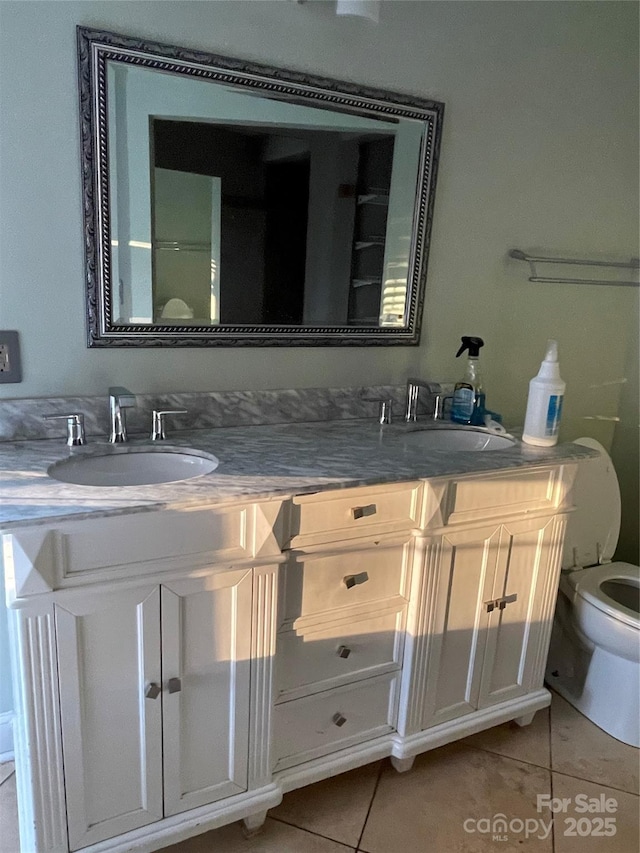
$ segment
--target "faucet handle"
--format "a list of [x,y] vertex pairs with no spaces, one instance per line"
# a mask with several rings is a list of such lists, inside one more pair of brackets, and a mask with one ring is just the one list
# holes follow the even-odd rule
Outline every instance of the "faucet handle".
[[392,421],[392,414],[393,398],[385,398],[364,396],[360,398],[365,402],[379,403],[379,413],[378,418],[380,424],[390,424]]
[[453,395],[449,394],[439,393],[434,396],[434,403],[433,420],[441,420],[445,419],[445,410],[446,402],[453,399]]
[[84,415],[80,413],[67,413],[63,414],[47,414],[43,415],[43,420],[65,419],[67,422],[67,438],[66,443],[69,447],[84,445],[86,441],[84,422]]
[[379,423],[384,425],[385,424],[392,424],[392,411],[393,399],[384,400],[384,399],[379,401],[380,405],[379,414]]
[[180,410],[153,410],[152,419],[152,425],[151,440],[165,440],[166,438],[164,419],[166,415],[186,414],[187,410],[182,409]]

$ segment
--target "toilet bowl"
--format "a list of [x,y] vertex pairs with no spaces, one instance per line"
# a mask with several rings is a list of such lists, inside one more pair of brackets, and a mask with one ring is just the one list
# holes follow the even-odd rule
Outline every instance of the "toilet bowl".
[[599,451],[599,457],[581,462],[573,491],[573,502],[576,507],[568,522],[559,592],[546,671],[546,682],[589,719],[617,739],[636,747],[640,747],[640,567],[623,562],[610,562],[616,547],[620,524],[620,494],[616,475],[610,458],[602,446],[592,439],[584,438],[575,442]]

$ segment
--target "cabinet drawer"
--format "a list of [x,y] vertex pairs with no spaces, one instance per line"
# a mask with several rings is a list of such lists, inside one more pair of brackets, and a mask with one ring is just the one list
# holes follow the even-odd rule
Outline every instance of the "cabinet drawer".
[[562,468],[558,466],[552,469],[531,469],[508,473],[456,480],[451,481],[449,486],[448,509],[445,513],[445,523],[451,524],[464,523],[498,517],[506,517],[529,512],[553,512],[564,500],[564,488],[562,480]]
[[421,483],[411,482],[372,488],[361,488],[297,496],[293,498],[291,509],[291,548],[307,545],[370,534],[373,528],[379,533],[388,533],[417,526],[420,508]]
[[348,746],[383,735],[395,728],[397,681],[396,676],[382,676],[361,682],[354,686],[340,688],[278,705],[274,708],[274,756],[276,761],[275,770],[283,769]]
[[[277,501],[267,504],[241,504],[176,511],[169,510],[145,512],[60,523],[53,531],[53,545],[57,570],[57,584],[63,586],[86,581],[89,574],[95,579],[100,579],[129,576],[133,564],[137,575],[157,571],[159,566],[180,565],[186,558],[190,564],[252,560],[255,556],[279,555],[282,536],[278,529],[277,510],[281,504]],[[15,536],[19,544],[24,538],[26,547],[31,531],[17,531]]]
[[346,620],[316,629],[312,628],[304,632],[286,631],[278,635],[276,660],[277,664],[277,701],[290,700],[311,692],[318,692],[360,678],[370,677],[399,669],[402,657],[405,608],[380,612],[363,618]]
[[301,629],[309,616],[320,613],[333,612],[342,608],[359,606],[377,601],[387,601],[399,596],[406,597],[410,559],[413,549],[413,538],[405,543],[379,541],[367,547],[331,553],[294,553],[281,568],[281,627]]

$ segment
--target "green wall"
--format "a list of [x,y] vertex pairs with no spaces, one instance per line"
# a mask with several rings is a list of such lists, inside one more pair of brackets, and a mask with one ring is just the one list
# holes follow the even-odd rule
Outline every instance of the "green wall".
[[[617,417],[620,387],[606,384],[623,376],[630,330],[619,322],[635,311],[634,294],[618,289],[530,285],[523,264],[505,259],[509,247],[580,255],[628,257],[636,250],[638,227],[638,85],[637,4],[624,2],[384,2],[378,27],[367,20],[334,16],[332,3],[247,0],[240,2],[4,2],[0,4],[1,66],[0,326],[21,331],[24,383],[0,386],[0,397],[103,392],[111,382],[126,382],[135,391],[241,389],[402,381],[409,371],[454,378],[460,368],[453,357],[461,334],[481,334],[487,342],[484,359],[490,403],[515,422],[522,418],[528,380],[537,368],[547,337],[557,336],[567,384],[566,437],[586,430],[585,414]],[[81,204],[74,25],[80,23],[440,99],[446,103],[442,157],[434,224],[423,340],[420,348],[265,350],[87,350],[85,346]],[[594,427],[609,445],[613,428],[598,422]],[[602,335],[608,346],[593,345]]]

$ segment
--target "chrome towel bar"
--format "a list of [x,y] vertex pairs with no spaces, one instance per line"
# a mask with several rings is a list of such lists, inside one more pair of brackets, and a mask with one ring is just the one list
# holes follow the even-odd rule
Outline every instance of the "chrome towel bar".
[[531,275],[528,280],[532,282],[547,283],[586,284],[612,286],[622,286],[639,287],[640,283],[636,281],[624,281],[613,279],[594,279],[571,277],[556,277],[538,276],[535,263],[558,264],[565,264],[581,266],[594,266],[612,268],[636,270],[640,269],[640,259],[634,257],[628,261],[620,262],[584,259],[555,258],[529,255],[519,249],[511,249],[508,254],[511,258],[528,262],[530,266]]

